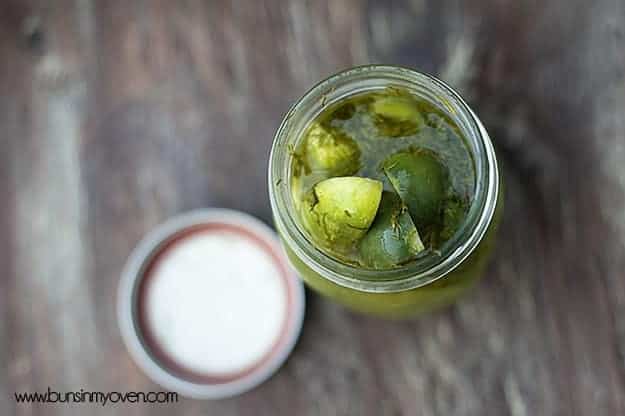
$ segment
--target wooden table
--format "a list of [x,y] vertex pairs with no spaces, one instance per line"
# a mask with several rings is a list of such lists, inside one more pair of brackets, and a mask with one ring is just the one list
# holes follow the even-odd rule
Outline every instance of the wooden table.
[[[625,4],[624,0],[482,1],[291,1],[36,1],[11,0],[0,3],[0,290],[0,415],[323,415],[625,415]],[[401,64],[439,75],[462,92],[489,128],[506,169],[506,212],[495,259],[481,285],[456,306],[414,322],[392,323],[356,316],[311,294],[303,335],[290,360],[276,376],[256,390],[237,398],[218,402],[182,400],[176,405],[16,405],[13,392],[42,390],[157,391],[130,359],[119,337],[115,314],[115,295],[121,267],[132,248],[147,231],[174,214],[210,205],[240,209],[270,222],[266,182],[268,152],[275,129],[288,106],[318,80],[345,67],[370,62]]]

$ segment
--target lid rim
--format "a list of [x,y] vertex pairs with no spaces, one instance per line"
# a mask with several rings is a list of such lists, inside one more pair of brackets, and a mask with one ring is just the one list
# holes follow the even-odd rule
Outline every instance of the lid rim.
[[[305,296],[303,284],[296,276],[274,231],[264,223],[248,214],[228,209],[213,208],[192,211],[174,217],[147,233],[131,253],[124,267],[118,289],[117,314],[119,327],[124,344],[135,362],[150,379],[166,389],[174,391],[186,397],[198,399],[217,399],[231,397],[250,390],[267,380],[280,368],[292,351],[299,337],[302,328],[305,311]],[[189,227],[207,223],[217,223],[233,225],[248,230],[275,249],[275,253],[288,271],[286,283],[292,285],[293,297],[292,309],[287,311],[285,326],[284,341],[276,344],[275,349],[257,369],[234,380],[214,384],[191,381],[172,373],[158,363],[141,341],[135,315],[136,289],[143,276],[144,269],[164,241]]]

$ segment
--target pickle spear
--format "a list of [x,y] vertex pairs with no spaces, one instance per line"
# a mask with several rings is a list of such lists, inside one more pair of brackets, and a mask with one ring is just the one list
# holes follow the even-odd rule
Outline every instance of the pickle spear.
[[407,207],[411,217],[417,228],[421,230],[440,222],[440,216],[442,203],[445,198],[448,184],[448,173],[446,168],[432,151],[424,149],[409,149],[389,156],[382,165],[382,169],[403,202]]
[[360,166],[360,150],[356,142],[351,138],[341,132],[332,130],[321,125],[315,122],[310,127],[307,134],[305,146],[305,151],[307,162],[311,169],[326,171],[329,175],[340,176],[351,175],[357,172]]
[[360,253],[363,264],[369,267],[377,269],[388,269],[402,264],[413,259],[424,247],[418,232],[406,208],[396,194],[385,191],[382,195],[379,210],[371,227],[360,243]]
[[379,181],[357,177],[335,177],[318,182],[306,197],[302,209],[306,227],[313,238],[322,243],[331,250],[340,252],[355,245],[366,233],[374,219],[380,203],[383,184]]

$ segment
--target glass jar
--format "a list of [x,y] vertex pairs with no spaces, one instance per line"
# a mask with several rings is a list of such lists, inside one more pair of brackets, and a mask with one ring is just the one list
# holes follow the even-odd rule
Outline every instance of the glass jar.
[[[316,85],[291,108],[284,118],[275,136],[269,163],[269,193],[275,224],[291,262],[306,283],[321,294],[355,310],[382,317],[397,318],[413,316],[450,303],[474,283],[482,274],[491,250],[502,209],[502,194],[497,160],[488,134],[475,114],[455,91],[443,82],[431,76],[401,67],[378,65],[370,65],[350,69],[332,76]],[[341,262],[327,255],[312,242],[299,219],[291,193],[291,149],[296,148],[310,122],[328,107],[353,95],[383,89],[391,86],[402,88],[434,105],[454,121],[460,130],[473,159],[475,171],[474,195],[464,222],[454,236],[441,247],[439,253],[424,256],[399,268],[386,270],[372,270]]]

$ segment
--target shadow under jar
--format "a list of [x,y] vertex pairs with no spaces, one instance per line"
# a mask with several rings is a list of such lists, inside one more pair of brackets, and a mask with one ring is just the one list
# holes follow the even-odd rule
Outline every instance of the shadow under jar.
[[[431,76],[401,67],[371,65],[350,69],[332,76],[313,87],[286,114],[275,136],[269,163],[269,191],[274,220],[290,260],[305,282],[316,291],[352,309],[369,314],[389,318],[411,317],[451,303],[481,276],[492,248],[502,208],[502,194],[497,161],[491,141],[481,122],[458,94],[443,82]],[[305,214],[310,207],[302,202],[306,195],[314,195],[314,204],[321,204],[320,189],[318,185],[325,179],[345,176],[371,176],[383,191],[380,206],[384,205],[385,195],[395,192],[401,196],[402,215],[409,212],[420,233],[419,252],[405,261],[386,267],[366,261],[357,255],[364,234],[373,230],[383,213],[378,209],[375,220],[339,250],[333,250],[333,244],[324,244],[312,230]],[[402,150],[417,153],[430,152],[444,163],[450,185],[464,202],[464,210],[451,232],[441,239],[441,232],[427,232],[404,197],[403,190],[385,168],[389,163],[377,164],[370,161],[392,158]],[[400,128],[391,123],[391,130],[376,124],[375,117],[358,125],[348,122],[359,112],[373,110],[382,121],[386,116],[410,119],[413,113],[380,103],[390,95],[418,108],[418,125],[413,130],[400,120]],[[359,147],[353,153],[336,146],[317,151],[305,142],[326,132],[315,132],[320,125],[335,130]],[[343,154],[350,154],[358,159],[355,167],[329,174],[318,166]],[[355,198],[362,198],[367,191],[361,181],[356,185]],[[453,159],[452,145],[466,153],[463,159]],[[440,138],[444,127],[457,143]],[[436,215],[446,215],[442,206]],[[337,113],[339,120],[327,118]],[[339,139],[331,138],[332,145],[336,145]],[[349,198],[349,192],[337,198]],[[354,214],[344,210],[349,219]],[[373,131],[376,138],[366,136]]]

